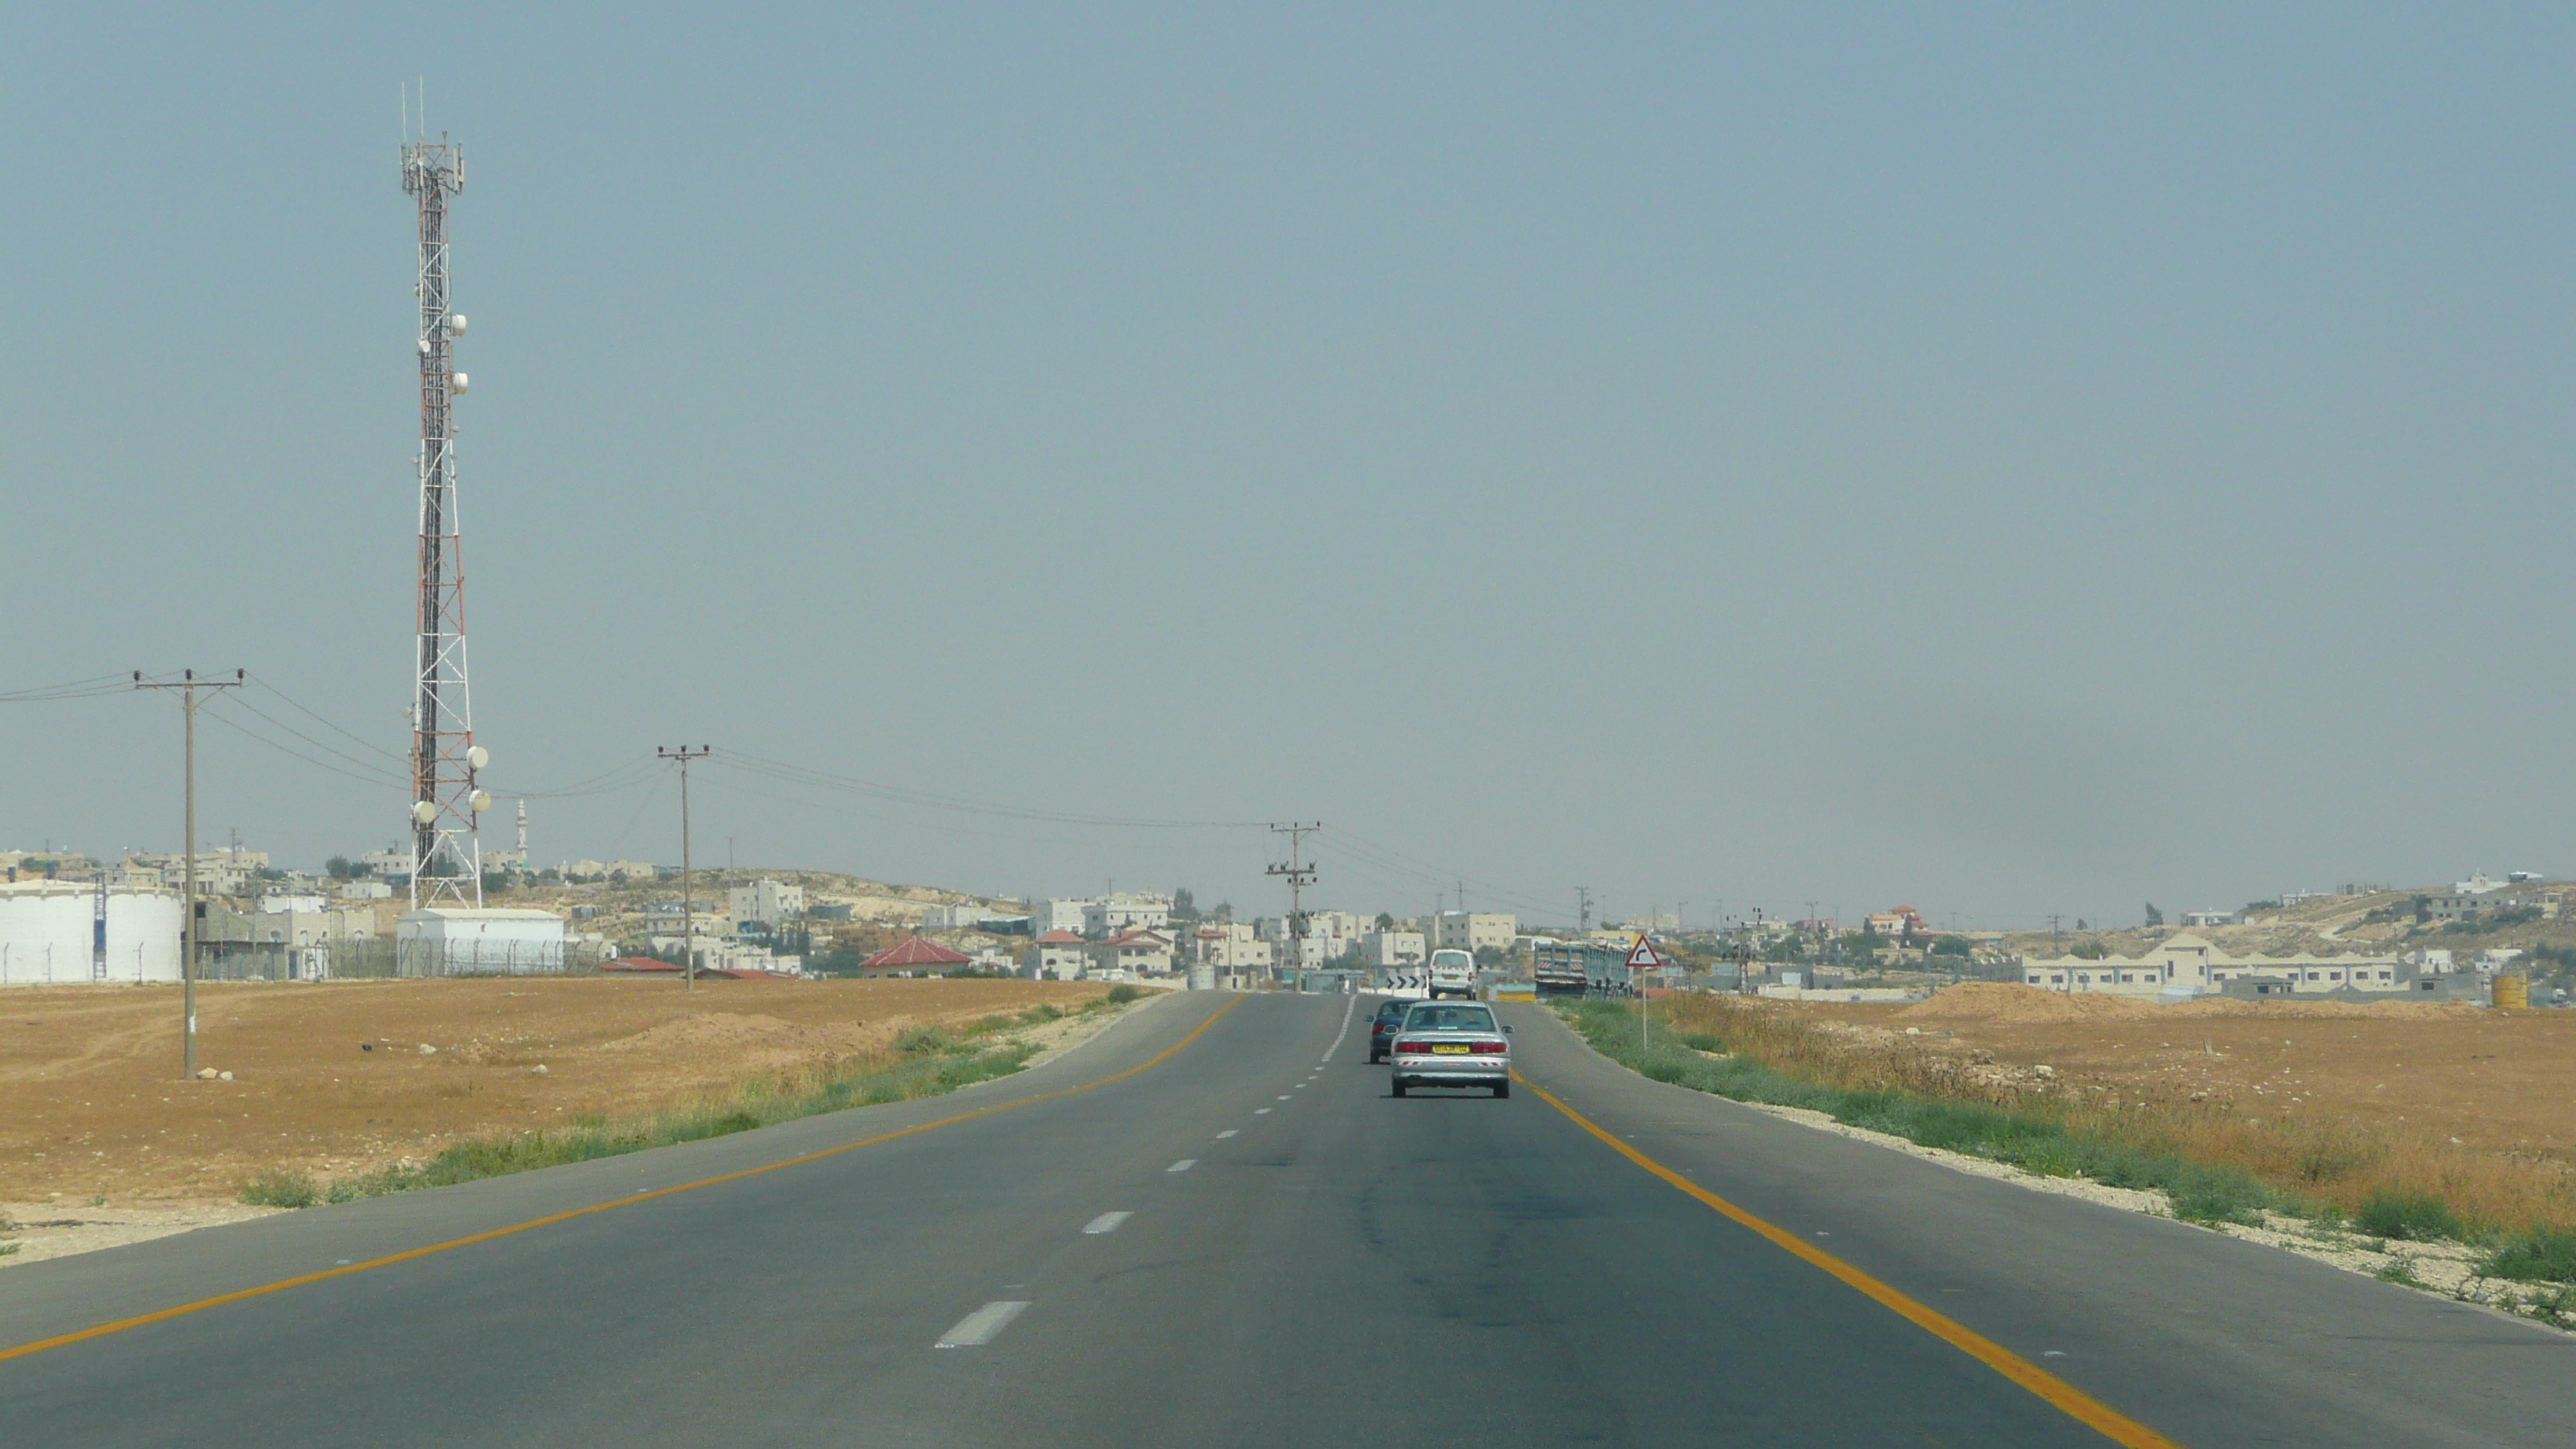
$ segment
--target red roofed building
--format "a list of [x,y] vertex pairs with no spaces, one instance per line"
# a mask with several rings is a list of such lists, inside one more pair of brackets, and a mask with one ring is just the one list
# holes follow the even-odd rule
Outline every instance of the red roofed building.
[[909,970],[914,971],[942,971],[972,964],[973,958],[916,935],[865,959],[860,966],[861,972]]
[[1096,944],[1093,949],[1099,972],[1121,972],[1124,978],[1170,974],[1173,969],[1173,944],[1170,939],[1150,930],[1135,930]]
[[1870,935],[1902,939],[1914,934],[1930,934],[1928,923],[1924,922],[1915,908],[1909,905],[1899,905],[1885,912],[1873,913],[1867,918],[1866,929]]
[[1068,930],[1055,929],[1038,936],[1023,958],[1023,968],[1032,979],[1075,980],[1082,976],[1088,962],[1086,946],[1080,935]]

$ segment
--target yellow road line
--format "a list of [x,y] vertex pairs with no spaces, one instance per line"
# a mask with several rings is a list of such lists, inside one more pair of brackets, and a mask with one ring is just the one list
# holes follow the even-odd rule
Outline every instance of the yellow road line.
[[1558,1097],[1515,1071],[1514,1076],[1587,1132],[1660,1179],[1795,1256],[1819,1268],[1967,1354],[2064,1413],[2128,1449],[2184,1449],[2174,1440],[2126,1415],[2016,1353],[1873,1276],[1694,1183],[1583,1116]]
[[1069,1096],[1132,1077],[1154,1067],[1191,1044],[1244,998],[1237,996],[1177,1042],[1138,1066],[1088,1083],[967,1112],[763,1165],[635,1194],[380,1257],[231,1292],[0,1350],[1,1362],[218,1307],[348,1275],[352,1275],[643,1202],[814,1162],[831,1156],[1036,1103]]

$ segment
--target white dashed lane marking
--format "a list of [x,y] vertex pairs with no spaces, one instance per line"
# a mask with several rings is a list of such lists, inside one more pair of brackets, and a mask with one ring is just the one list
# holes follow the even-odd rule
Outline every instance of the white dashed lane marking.
[[934,1347],[946,1349],[981,1345],[989,1342],[1031,1305],[1026,1301],[996,1301],[987,1303],[964,1318],[939,1339]]
[[1084,1225],[1083,1232],[1088,1235],[1100,1235],[1114,1232],[1134,1214],[1128,1211],[1104,1212]]
[[1167,1169],[1167,1173],[1178,1173],[1187,1171],[1196,1165],[1197,1159],[1183,1159],[1176,1162]]
[[1271,1108],[1255,1109],[1255,1115],[1260,1115],[1267,1114],[1275,1110]]
[[1240,1129],[1228,1129],[1217,1134],[1217,1138],[1221,1140],[1233,1137],[1238,1135]]

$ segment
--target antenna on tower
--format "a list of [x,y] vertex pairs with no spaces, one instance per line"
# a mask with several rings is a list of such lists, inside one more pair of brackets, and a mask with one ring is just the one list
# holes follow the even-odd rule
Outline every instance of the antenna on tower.
[[475,781],[488,756],[472,739],[464,618],[461,546],[456,500],[454,399],[467,390],[467,375],[453,367],[455,342],[466,330],[466,318],[450,311],[448,201],[463,188],[462,145],[426,141],[425,87],[419,104],[423,140],[406,142],[402,151],[403,186],[418,205],[418,352],[421,429],[418,458],[419,518],[410,835],[414,844],[410,891],[413,907],[442,904],[481,907],[478,816],[491,802]]

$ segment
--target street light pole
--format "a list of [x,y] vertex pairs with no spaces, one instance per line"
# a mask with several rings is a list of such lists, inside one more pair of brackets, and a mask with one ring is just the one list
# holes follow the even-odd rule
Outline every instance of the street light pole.
[[182,982],[183,986],[183,1080],[193,1079],[197,1070],[197,1018],[193,1004],[198,948],[194,773],[194,717],[199,704],[198,691],[240,687],[246,672],[238,669],[234,681],[196,680],[192,670],[185,670],[180,682],[146,682],[138,669],[132,675],[135,689],[180,690],[183,709],[185,762],[184,773]]

